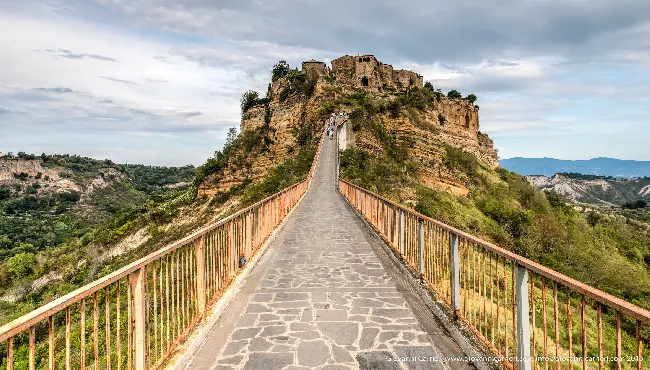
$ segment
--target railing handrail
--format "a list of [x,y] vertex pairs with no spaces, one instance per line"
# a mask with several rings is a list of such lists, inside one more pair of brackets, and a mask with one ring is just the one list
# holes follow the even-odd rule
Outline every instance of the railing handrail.
[[131,273],[159,258],[199,238],[203,235],[251,210],[307,181],[303,180],[288,187],[279,192],[274,194],[214,223],[200,229],[187,236],[172,243],[133,262],[109,274],[75,290],[24,315],[0,327],[0,342],[4,341],[57,312],[89,296],[116,281],[125,277]]
[[261,206],[265,203],[306,182],[310,187],[324,139],[323,133],[307,178],[292,185],[226,217],[200,229],[183,238],[182,238],[123,267],[105,276],[72,291],[0,327],[0,343],[14,336],[54,314],[76,303],[141,268],[181,247],[197,240],[207,233],[243,215],[254,208]]
[[340,178],[339,181],[365,192],[406,212],[417,217],[435,224],[444,229],[468,240],[486,249],[511,260],[524,267],[573,290],[630,316],[646,323],[650,323],[650,311],[581,282],[563,274],[541,265],[531,260],[504,249],[465,232],[408,208],[386,198]]

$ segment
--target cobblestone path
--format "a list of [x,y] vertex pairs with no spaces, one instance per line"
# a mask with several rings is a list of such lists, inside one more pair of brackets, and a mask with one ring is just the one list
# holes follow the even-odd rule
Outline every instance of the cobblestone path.
[[[466,363],[447,363],[428,361],[430,356],[463,356],[458,347],[450,354],[448,340],[442,351],[430,334],[425,330],[372,249],[367,239],[368,231],[336,190],[335,141],[326,138],[311,189],[286,222],[239,292],[190,363],[187,369],[469,369],[474,368]],[[395,357],[408,357],[420,359],[396,362]]]

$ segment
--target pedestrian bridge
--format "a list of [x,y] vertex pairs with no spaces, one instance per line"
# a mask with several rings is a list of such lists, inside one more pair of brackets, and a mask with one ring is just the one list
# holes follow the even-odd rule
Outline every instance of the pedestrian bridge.
[[650,360],[642,358],[644,344],[648,344],[650,317],[649,312],[339,179],[337,175],[337,140],[323,138],[308,179],[168,246],[0,328],[0,369],[315,369],[487,369],[503,367],[523,369],[574,368],[650,368]]

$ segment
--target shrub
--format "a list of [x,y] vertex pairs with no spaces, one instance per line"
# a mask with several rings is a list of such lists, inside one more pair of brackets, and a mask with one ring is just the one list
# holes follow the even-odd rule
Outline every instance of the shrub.
[[10,276],[14,281],[22,279],[31,276],[34,271],[37,264],[37,259],[35,254],[31,253],[19,253],[10,258],[7,262],[7,271]]
[[461,99],[462,97],[462,95],[457,90],[453,89],[448,92],[447,97],[450,99]]
[[646,208],[648,204],[647,203],[645,200],[639,200],[632,202],[628,202],[623,205],[622,208],[631,209],[639,209]]
[[290,69],[290,67],[288,63],[284,60],[281,60],[273,67],[272,72],[272,79],[273,81],[279,78],[284,77],[289,73]]
[[438,116],[439,121],[441,125],[444,125],[446,123],[446,119],[442,113],[439,113]]
[[470,94],[466,96],[465,100],[469,101],[471,105],[475,103],[477,99],[476,95],[472,94]]
[[259,96],[257,92],[252,90],[249,90],[243,94],[240,100],[240,104],[242,112],[243,113],[247,112],[247,111],[258,103]]

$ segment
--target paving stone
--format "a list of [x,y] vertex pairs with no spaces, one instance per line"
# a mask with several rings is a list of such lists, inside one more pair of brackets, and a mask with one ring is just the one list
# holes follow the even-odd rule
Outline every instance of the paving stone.
[[246,363],[243,368],[247,370],[258,370],[279,369],[293,364],[293,355],[290,353],[251,353]]
[[316,325],[321,332],[325,335],[331,338],[336,344],[341,345],[348,345],[354,343],[358,335],[359,329],[359,325],[355,323],[341,322],[318,322]]
[[317,329],[316,325],[310,323],[306,323],[296,322],[294,323],[290,323],[290,331],[310,331],[315,330]]
[[326,310],[316,309],[315,312],[315,321],[347,321],[348,317],[346,310]]
[[363,328],[361,334],[359,342],[359,347],[361,350],[365,350],[373,348],[375,339],[380,331],[380,328]]
[[229,342],[223,353],[223,355],[228,356],[234,355],[238,353],[245,347],[249,344],[247,340],[242,340],[240,341],[235,341]]
[[298,345],[297,350],[298,364],[311,367],[319,366],[325,364],[330,357],[329,348],[324,340],[316,340],[314,341],[303,341]]
[[271,348],[273,344],[264,338],[259,337],[251,340],[249,347],[249,351],[254,352],[261,352],[266,351]]
[[310,299],[308,293],[277,293],[275,297],[275,301],[277,302],[282,301],[300,301],[306,300]]
[[236,340],[235,341],[239,340],[252,338],[256,336],[262,329],[263,328],[255,327],[251,327],[253,328],[249,328],[237,329],[232,335],[232,340]]
[[286,326],[282,325],[283,326],[269,326],[263,327],[263,328],[262,332],[258,335],[261,337],[265,337],[276,336],[280,334],[284,334],[286,331]]

